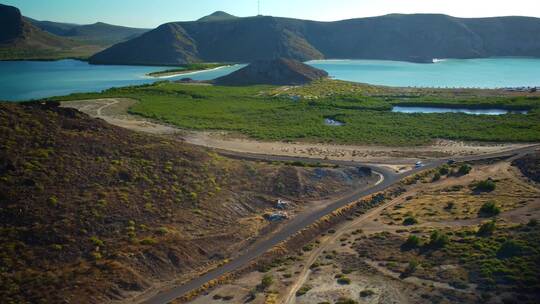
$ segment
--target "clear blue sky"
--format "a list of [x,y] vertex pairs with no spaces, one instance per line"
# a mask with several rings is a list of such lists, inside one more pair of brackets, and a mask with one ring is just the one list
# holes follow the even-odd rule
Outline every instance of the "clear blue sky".
[[[257,0],[0,0],[0,3],[16,6],[21,9],[23,15],[40,20],[46,20],[86,24],[100,21],[115,24],[138,27],[155,27],[165,22],[194,20],[218,10],[222,10],[238,16],[252,16],[257,14]],[[462,17],[482,17],[512,15],[519,15],[540,17],[540,0],[383,0],[261,0],[261,6],[262,14],[268,15],[327,21],[361,17],[381,15],[391,13],[442,13]]]

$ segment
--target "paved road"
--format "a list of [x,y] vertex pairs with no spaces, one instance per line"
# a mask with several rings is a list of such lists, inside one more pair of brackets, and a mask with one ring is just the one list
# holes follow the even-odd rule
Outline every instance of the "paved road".
[[[346,166],[361,166],[370,168],[383,176],[383,181],[368,189],[355,192],[346,197],[337,200],[320,209],[310,213],[301,214],[286,223],[282,228],[269,238],[257,243],[242,254],[230,262],[184,284],[161,292],[145,300],[143,304],[166,304],[183,295],[200,287],[210,281],[218,278],[225,274],[235,271],[246,265],[272,248],[323,217],[338,209],[369,195],[383,190],[397,183],[403,178],[414,174],[420,171],[437,167],[447,162],[447,159],[439,159],[426,162],[425,166],[404,173],[398,174],[388,168],[374,164],[345,161],[329,160],[306,158],[239,153],[228,151],[216,150],[221,154],[229,157],[250,160],[279,161],[295,161],[331,163]],[[504,152],[455,158],[457,162],[462,162],[489,159],[531,153],[539,147],[539,145]]]

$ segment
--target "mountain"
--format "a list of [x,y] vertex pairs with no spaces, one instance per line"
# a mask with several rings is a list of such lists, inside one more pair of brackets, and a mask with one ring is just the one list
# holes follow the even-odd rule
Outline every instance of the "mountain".
[[229,20],[239,18],[235,16],[222,11],[217,11],[207,16],[206,16],[199,19],[197,20],[203,22],[220,21]]
[[37,27],[43,30],[56,35],[90,43],[94,43],[106,46],[134,38],[150,30],[149,29],[133,28],[108,24],[107,23],[99,22],[87,25],[81,25],[66,23],[62,23],[47,21],[39,21],[28,18],[27,19]]
[[27,59],[53,59],[71,57],[86,57],[104,48],[87,44],[51,34],[40,29],[29,22],[22,16],[20,11],[14,7],[0,4],[0,60]]
[[295,60],[280,58],[271,60],[262,60],[256,61],[243,68],[228,75],[216,79],[214,82],[220,85],[234,85],[238,86],[245,85],[263,84],[278,85],[301,85],[322,78],[328,77],[328,73],[324,71],[312,67]]
[[540,57],[540,19],[529,17],[507,17],[467,19],[435,14],[418,14],[408,15],[395,14],[377,17],[355,19],[332,22],[321,22],[265,16],[242,18],[228,18],[211,22],[201,21],[167,23],[134,39],[113,46],[91,57],[90,62],[105,64],[149,64],[172,65],[203,61],[210,62],[250,62],[260,59],[267,59],[283,57],[302,61],[325,58],[342,59],[377,59],[431,62],[433,58],[473,58],[497,56],[529,56]]

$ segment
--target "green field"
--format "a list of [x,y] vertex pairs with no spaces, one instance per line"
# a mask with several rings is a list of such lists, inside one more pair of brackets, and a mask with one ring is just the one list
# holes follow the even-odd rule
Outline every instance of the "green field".
[[[97,94],[77,94],[55,99],[68,100],[107,97],[130,97],[141,101],[129,109],[131,113],[166,122],[182,128],[196,130],[224,130],[242,134],[261,140],[328,142],[353,144],[380,144],[400,146],[426,144],[435,139],[441,138],[455,140],[502,142],[540,142],[540,97],[495,97],[480,91],[472,96],[448,90],[434,91],[425,91],[378,87],[337,81],[322,81],[309,86],[283,90],[277,87],[266,86],[232,87],[189,85],[167,82],[161,82],[151,85],[113,89]],[[493,106],[516,109],[530,109],[528,114],[510,114],[498,116],[455,114],[404,114],[391,112],[392,106],[398,104],[443,105],[457,105],[469,107],[488,107]],[[324,125],[324,118],[334,118],[347,124],[340,127]],[[291,96],[302,96],[297,102]]]

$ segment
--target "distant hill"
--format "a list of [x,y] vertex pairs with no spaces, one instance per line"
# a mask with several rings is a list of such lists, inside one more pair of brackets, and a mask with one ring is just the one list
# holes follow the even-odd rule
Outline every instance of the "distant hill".
[[20,12],[17,8],[0,4],[0,60],[9,59],[43,59],[65,57],[87,56],[99,50],[99,48],[54,35],[41,30],[23,18]]
[[43,30],[56,35],[82,41],[106,46],[134,38],[150,30],[149,29],[133,28],[108,24],[107,23],[99,22],[87,25],[82,25],[66,23],[62,23],[47,21],[38,21],[30,18],[26,18],[37,27]]
[[433,58],[473,58],[497,56],[529,56],[540,57],[540,19],[527,17],[507,17],[467,19],[435,14],[420,14],[408,15],[395,14],[377,17],[355,19],[332,22],[321,22],[263,16],[244,18],[228,18],[211,22],[201,21],[167,23],[134,39],[115,45],[92,57],[90,62],[109,64],[119,63],[128,64],[183,64],[201,61],[212,62],[251,62],[256,60],[284,57],[302,61],[314,59],[330,58],[337,59],[379,59],[421,62],[431,62]]
[[233,85],[237,86],[246,85],[264,84],[275,85],[302,85],[318,79],[328,77],[328,73],[322,70],[317,69],[295,60],[282,58],[271,60],[262,60],[256,61],[243,68],[228,75],[216,79],[214,82],[220,85]]
[[235,16],[222,11],[217,11],[207,16],[198,19],[198,21],[206,22],[217,21],[221,21],[234,19],[239,18]]

